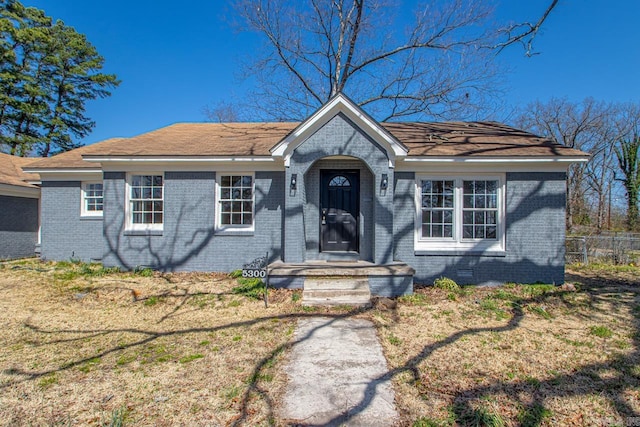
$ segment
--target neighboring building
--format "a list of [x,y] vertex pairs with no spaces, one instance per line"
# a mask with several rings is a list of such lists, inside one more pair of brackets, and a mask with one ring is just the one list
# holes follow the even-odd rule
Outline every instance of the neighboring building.
[[37,175],[24,173],[21,168],[33,162],[34,158],[24,158],[0,153],[0,259],[9,259],[35,256],[38,239],[38,207],[40,192],[39,188],[35,183],[40,180]]
[[302,270],[323,260],[356,261],[379,269],[368,278],[375,293],[392,295],[410,292],[413,269],[417,283],[428,283],[440,276],[448,276],[461,283],[564,282],[566,171],[571,162],[587,161],[587,154],[513,128],[493,122],[461,123],[378,123],[343,95],[337,95],[303,123],[217,123],[177,124],[131,138],[108,140],[34,163],[27,170],[41,175],[42,257],[49,259],[101,260],[105,265],[130,269],[144,265],[167,271],[231,271],[268,252],[272,262],[290,267],[275,274],[272,283],[299,287],[304,282],[284,271]]

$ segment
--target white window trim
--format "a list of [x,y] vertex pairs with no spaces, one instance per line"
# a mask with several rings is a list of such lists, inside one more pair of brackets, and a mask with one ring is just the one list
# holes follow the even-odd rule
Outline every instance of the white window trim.
[[[222,173],[216,172],[215,195],[215,230],[218,232],[240,233],[255,232],[255,227],[255,172],[224,172]],[[221,182],[222,176],[252,176],[252,224],[250,225],[233,224],[227,225],[223,225],[221,220],[222,216],[220,194],[221,196]]]
[[[506,220],[505,209],[505,174],[487,174],[475,173],[473,174],[416,174],[415,181],[415,196],[414,200],[415,211],[414,246],[415,251],[424,251],[429,253],[450,252],[463,253],[500,253],[505,251],[505,224]],[[498,211],[497,239],[462,239],[462,232],[463,193],[462,185],[462,180],[498,180],[497,196]],[[421,233],[422,225],[422,194],[421,180],[454,180],[454,203],[453,238],[423,238]]]
[[[126,174],[125,203],[125,212],[126,218],[125,225],[125,231],[139,231],[143,232],[152,231],[163,231],[164,225],[166,221],[166,206],[164,206],[166,185],[165,177],[163,172],[152,172],[147,171],[143,172],[130,172]],[[139,175],[157,175],[162,176],[163,188],[162,194],[163,210],[163,220],[162,224],[134,224],[132,220],[131,203],[131,187],[132,177]]]
[[[99,217],[103,217],[104,203],[104,186],[103,181],[97,180],[91,181],[82,181],[81,186],[81,217],[89,217],[94,218]],[[86,200],[87,202],[87,187],[91,184],[103,184],[103,211],[90,211],[86,209],[87,207]]]

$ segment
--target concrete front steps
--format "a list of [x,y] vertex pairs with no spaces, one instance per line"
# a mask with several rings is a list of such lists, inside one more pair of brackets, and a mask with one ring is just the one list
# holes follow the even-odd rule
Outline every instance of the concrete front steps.
[[286,263],[279,261],[274,262],[268,266],[268,276],[269,286],[276,288],[303,289],[303,305],[314,305],[333,306],[337,305],[370,306],[372,296],[379,296],[392,297],[413,293],[413,281],[414,269],[402,262],[394,262],[386,264],[375,264],[364,261],[334,261],[309,261],[301,263]]
[[347,305],[357,307],[369,307],[371,304],[371,293],[369,287],[368,279],[345,276],[323,277],[312,277],[305,279],[302,301],[303,306],[328,306]]

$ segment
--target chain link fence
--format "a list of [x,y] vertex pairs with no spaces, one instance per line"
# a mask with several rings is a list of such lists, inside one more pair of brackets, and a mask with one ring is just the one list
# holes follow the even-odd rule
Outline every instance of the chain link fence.
[[583,236],[568,236],[566,239],[566,249],[565,254],[567,263],[580,263],[587,264],[590,262],[605,262],[617,264],[626,264],[633,263],[638,264],[640,261],[640,233],[600,233],[602,234]]

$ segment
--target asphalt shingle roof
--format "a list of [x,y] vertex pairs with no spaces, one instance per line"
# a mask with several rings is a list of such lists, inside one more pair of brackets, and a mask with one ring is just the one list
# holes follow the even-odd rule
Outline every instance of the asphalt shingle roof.
[[12,185],[21,187],[34,188],[38,188],[34,185],[26,181],[39,181],[40,177],[36,174],[23,172],[21,168],[42,159],[39,158],[26,158],[0,153],[0,184]]
[[[271,156],[269,150],[298,126],[298,122],[274,123],[178,123],[130,138],[114,138],[35,162],[29,166],[34,169],[57,168],[96,168],[97,164],[84,161],[81,156],[107,156],[111,157],[152,156],[190,157],[197,156]],[[409,149],[408,156],[492,156],[496,157],[513,156],[585,156],[583,152],[557,144],[548,139],[495,122],[447,122],[439,123],[417,122],[381,123],[384,128]]]

